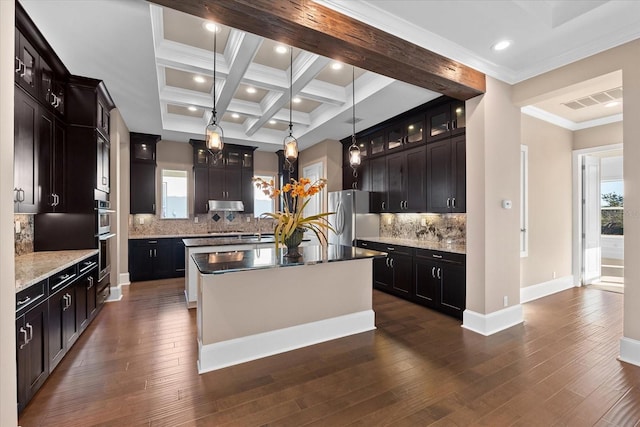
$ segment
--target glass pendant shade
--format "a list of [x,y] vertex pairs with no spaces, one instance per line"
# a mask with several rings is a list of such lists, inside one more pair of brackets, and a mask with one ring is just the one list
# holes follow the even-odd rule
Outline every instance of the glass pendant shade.
[[206,147],[212,154],[216,154],[222,151],[224,145],[223,138],[223,131],[221,127],[217,125],[215,119],[212,119],[211,123],[207,126],[206,131]]
[[291,164],[297,160],[298,156],[298,146],[296,138],[289,134],[284,140],[284,155],[286,160]]
[[349,148],[349,163],[351,167],[355,169],[356,168],[361,164],[361,153],[359,148],[354,142]]

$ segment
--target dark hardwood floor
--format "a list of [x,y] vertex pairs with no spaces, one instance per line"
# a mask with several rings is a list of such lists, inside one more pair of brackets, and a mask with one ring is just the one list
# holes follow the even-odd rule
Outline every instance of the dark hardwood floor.
[[196,365],[195,311],[185,309],[182,280],[166,280],[133,284],[125,288],[123,301],[107,304],[20,416],[20,426],[173,426],[182,425],[215,426],[337,426],[341,425],[456,426],[640,426],[640,368],[616,360],[622,329],[622,295],[593,289],[575,288],[524,305],[526,323],[486,338],[466,330],[454,319],[374,290],[377,330],[321,344],[198,376]]

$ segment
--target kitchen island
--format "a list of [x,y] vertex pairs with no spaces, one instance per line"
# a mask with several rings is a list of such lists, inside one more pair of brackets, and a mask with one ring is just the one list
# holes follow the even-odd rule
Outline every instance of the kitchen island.
[[283,256],[287,249],[276,249],[272,246],[239,251],[193,254],[192,258],[199,271],[197,305],[198,370],[202,373],[314,344],[375,329],[375,320],[372,308],[372,259],[386,256],[385,253],[349,246],[308,246],[299,248],[302,256],[296,259],[289,259]]

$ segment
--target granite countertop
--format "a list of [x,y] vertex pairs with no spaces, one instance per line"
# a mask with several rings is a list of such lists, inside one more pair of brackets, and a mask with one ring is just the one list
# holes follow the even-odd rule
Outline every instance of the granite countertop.
[[360,240],[396,245],[405,246],[415,248],[462,254],[466,254],[466,245],[453,243],[448,244],[445,242],[438,242],[414,239],[408,239],[385,237],[365,237],[358,240]]
[[186,238],[182,240],[186,248],[187,247],[219,246],[231,245],[246,244],[271,243],[275,243],[275,238],[272,236],[258,237],[253,234],[240,237],[210,237]]
[[85,249],[81,250],[48,251],[40,252],[34,252],[15,257],[15,277],[16,293],[44,279],[93,255],[98,253],[98,249]]
[[300,246],[299,251],[303,255],[299,258],[290,259],[283,256],[286,252],[286,248],[275,249],[275,247],[259,248],[250,250],[195,254],[191,256],[202,274],[216,274],[263,269],[317,264],[331,262],[346,261],[379,257],[384,257],[387,253],[349,246],[330,245],[326,246],[315,245],[313,246]]
[[[199,233],[187,233],[154,235],[150,234],[133,234],[128,236],[129,239],[148,239],[171,238],[201,238],[227,238],[235,236],[254,236],[258,233],[254,232],[201,232]],[[272,235],[271,233],[262,233],[263,237],[267,234]]]

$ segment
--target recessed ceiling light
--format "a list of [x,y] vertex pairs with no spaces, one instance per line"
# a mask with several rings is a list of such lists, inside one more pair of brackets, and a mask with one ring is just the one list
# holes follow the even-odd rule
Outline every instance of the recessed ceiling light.
[[278,45],[275,47],[275,51],[280,54],[284,54],[288,52],[288,48],[286,46],[282,45]]
[[335,61],[331,64],[331,68],[334,70],[339,70],[343,68],[343,64],[340,62]]
[[491,48],[495,51],[501,51],[509,47],[512,43],[510,40],[503,40],[494,44]]
[[253,87],[247,87],[246,90],[247,93],[252,94],[256,93],[256,89]]
[[202,76],[196,76],[193,78],[195,82],[199,83],[203,83],[205,82],[205,78]]
[[232,113],[232,118],[237,119],[241,116],[237,113]]
[[214,32],[218,32],[219,30],[219,28],[215,23],[211,22],[205,22],[203,25],[203,26],[207,31]]
[[303,100],[302,99],[298,97],[294,97],[292,101],[294,102],[292,103],[299,103]]
[[269,124],[274,125],[277,123],[276,120],[272,119],[270,121],[269,119]]
[[620,102],[616,101],[612,101],[605,104],[605,107],[609,108],[614,107],[620,105]]
[[189,106],[188,109],[188,110],[193,112],[197,111],[197,107],[193,106]]

